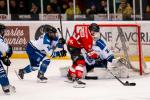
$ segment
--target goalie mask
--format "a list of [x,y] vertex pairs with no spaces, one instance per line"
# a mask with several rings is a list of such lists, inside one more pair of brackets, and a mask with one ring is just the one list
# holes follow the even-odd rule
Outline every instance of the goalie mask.
[[3,24],[0,24],[0,34],[3,38],[5,32],[4,32],[6,28]]
[[57,32],[56,28],[55,28],[51,26],[46,28],[45,27],[45,32],[48,34],[50,39],[53,40],[57,37],[59,36],[57,36]]

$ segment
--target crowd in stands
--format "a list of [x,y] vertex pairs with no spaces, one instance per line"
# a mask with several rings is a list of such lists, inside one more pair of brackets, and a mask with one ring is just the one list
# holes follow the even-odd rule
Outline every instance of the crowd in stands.
[[[8,13],[7,0],[0,0],[0,14],[6,14],[10,13],[13,17],[17,19],[17,15],[22,14],[30,14],[32,19],[38,20],[39,18],[39,14],[41,14],[41,1],[39,0],[9,0],[9,11]],[[75,0],[75,14],[78,15],[86,15],[86,18],[90,20],[91,19],[93,19],[94,15],[97,14],[106,14],[108,13],[107,4],[107,0]],[[67,15],[68,20],[70,20],[74,19],[74,8],[73,1],[71,0],[43,0],[43,13],[46,14],[57,14],[60,12]],[[132,0],[116,0],[116,14],[122,14],[123,20],[132,20],[133,11],[133,7]],[[150,0],[145,0],[146,6],[143,6],[143,13],[150,16]],[[109,0],[109,13],[112,14],[114,13],[113,9],[113,5],[112,1],[114,0]],[[137,6],[138,9],[141,6]],[[137,0],[135,1],[140,1],[138,0]]]

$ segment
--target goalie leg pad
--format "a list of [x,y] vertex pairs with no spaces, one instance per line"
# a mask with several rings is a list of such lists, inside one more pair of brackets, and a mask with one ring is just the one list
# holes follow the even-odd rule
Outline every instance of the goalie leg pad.
[[112,64],[112,66],[117,67],[121,66],[126,65],[127,62],[126,61],[124,58],[119,57],[115,59],[113,59]]

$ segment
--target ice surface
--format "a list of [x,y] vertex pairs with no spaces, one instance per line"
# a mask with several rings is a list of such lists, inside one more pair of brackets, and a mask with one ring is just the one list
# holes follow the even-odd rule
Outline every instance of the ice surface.
[[71,63],[71,61],[65,60],[55,60],[51,61],[51,63],[45,75],[49,78],[48,83],[37,83],[37,71],[25,75],[25,79],[23,80],[19,80],[16,75],[15,76],[14,70],[18,70],[18,68],[22,68],[26,66],[29,63],[27,59],[12,59],[12,65],[9,69],[9,74],[8,74],[10,81],[10,83],[16,87],[16,93],[9,96],[4,95],[1,89],[0,90],[0,100],[150,100],[150,77],[149,75],[136,78],[122,79],[120,80],[124,81],[128,80],[130,82],[136,82],[137,86],[124,86],[121,84],[115,79],[109,79],[89,80],[84,80],[87,84],[86,88],[73,88],[72,85],[74,84],[66,83],[64,82],[66,78],[61,77],[60,74],[59,69],[60,67],[69,66]]

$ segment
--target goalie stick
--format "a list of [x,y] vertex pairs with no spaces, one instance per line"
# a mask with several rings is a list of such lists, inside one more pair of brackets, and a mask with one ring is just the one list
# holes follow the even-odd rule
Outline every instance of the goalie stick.
[[115,75],[108,69],[106,68],[107,71],[113,76],[114,76],[114,78],[118,80],[123,86],[135,86],[137,84],[133,82],[134,83],[129,83],[128,81],[124,82],[122,81]]
[[6,68],[6,73],[8,77],[9,66],[6,66],[7,70]]

